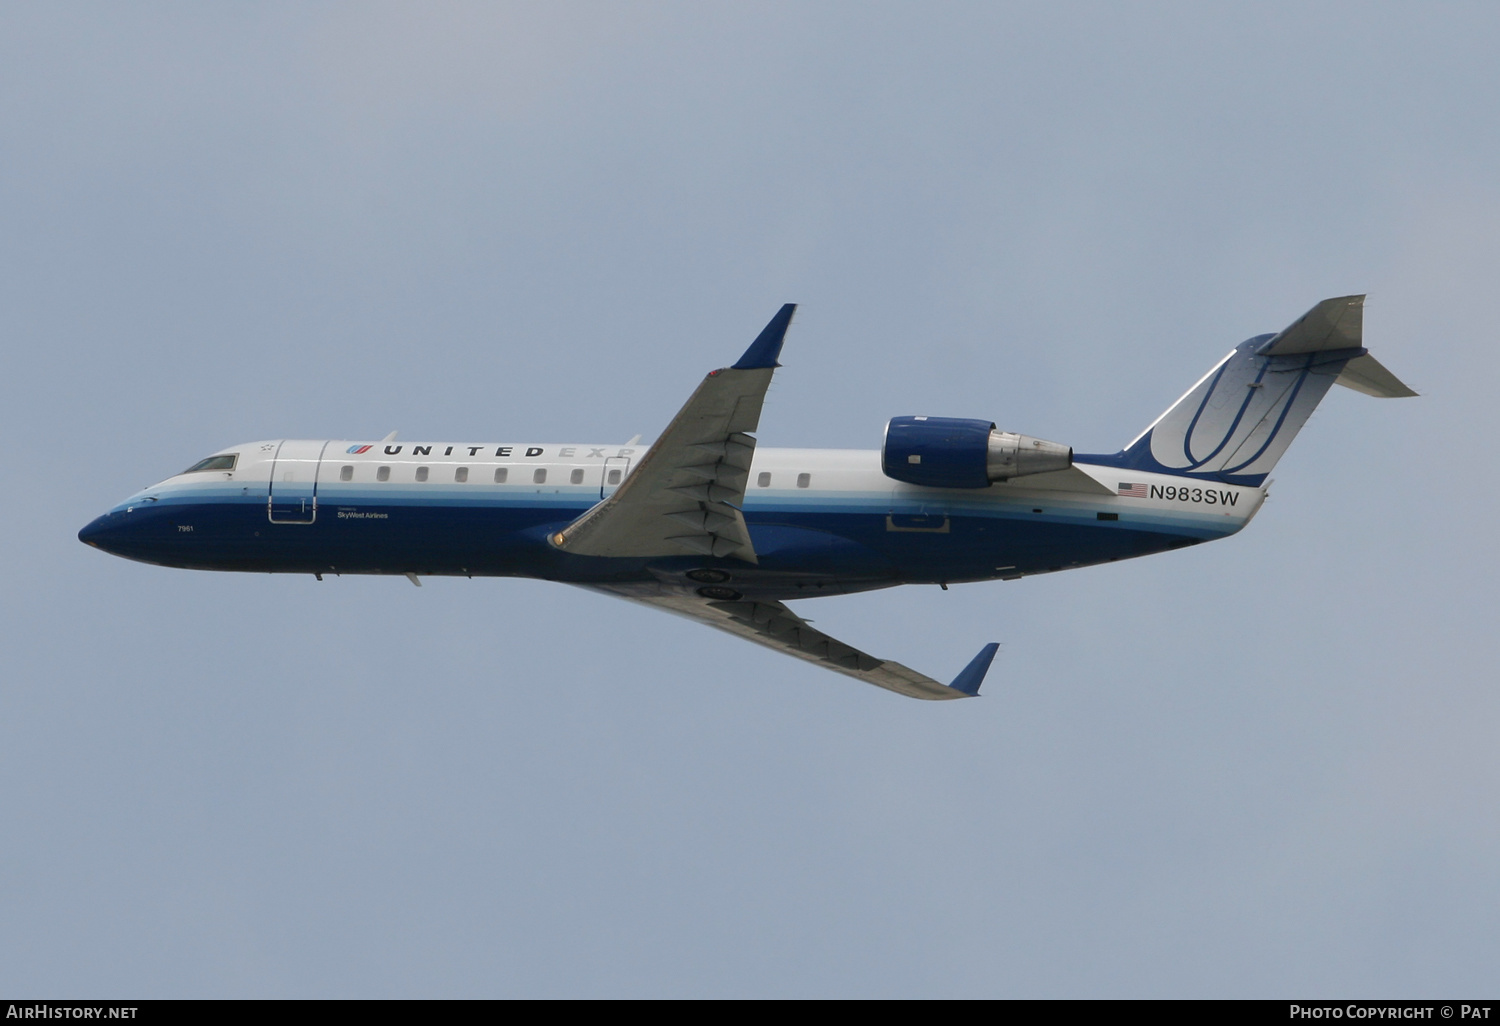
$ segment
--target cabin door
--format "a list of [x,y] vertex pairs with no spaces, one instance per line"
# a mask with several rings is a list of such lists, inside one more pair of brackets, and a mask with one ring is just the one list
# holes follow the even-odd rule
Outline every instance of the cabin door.
[[288,440],[282,442],[273,463],[269,495],[269,520],[274,523],[299,524],[312,524],[316,517],[318,471],[323,451],[328,442],[322,441]]
[[630,458],[614,457],[605,460],[601,482],[601,499],[613,493],[623,481],[629,468]]

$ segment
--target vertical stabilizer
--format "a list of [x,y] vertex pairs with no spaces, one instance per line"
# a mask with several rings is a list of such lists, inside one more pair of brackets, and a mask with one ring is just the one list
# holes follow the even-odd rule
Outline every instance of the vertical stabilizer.
[[1079,462],[1096,462],[1236,484],[1260,486],[1334,382],[1377,396],[1416,395],[1368,355],[1362,344],[1362,295],[1324,300],[1279,334],[1256,336],[1239,345],[1120,453],[1108,458],[1078,457]]

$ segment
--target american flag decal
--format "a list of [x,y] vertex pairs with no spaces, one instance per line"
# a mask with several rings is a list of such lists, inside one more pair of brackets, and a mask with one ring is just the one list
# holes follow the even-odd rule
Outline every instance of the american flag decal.
[[1149,498],[1149,487],[1145,484],[1122,483],[1122,482],[1118,484],[1118,494],[1122,496],[1141,498]]

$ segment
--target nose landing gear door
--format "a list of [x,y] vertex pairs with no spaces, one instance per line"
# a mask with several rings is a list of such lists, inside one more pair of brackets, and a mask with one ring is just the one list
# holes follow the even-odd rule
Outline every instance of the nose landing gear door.
[[298,524],[312,524],[316,517],[318,467],[327,441],[286,440],[282,442],[273,463],[268,502],[269,520],[273,523]]

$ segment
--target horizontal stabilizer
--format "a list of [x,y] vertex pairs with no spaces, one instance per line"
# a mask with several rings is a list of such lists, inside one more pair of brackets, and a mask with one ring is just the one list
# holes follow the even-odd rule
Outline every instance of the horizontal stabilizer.
[[1413,397],[1419,395],[1403,383],[1368,353],[1348,361],[1334,382],[1364,394],[1384,398]]
[[1290,326],[1272,338],[1257,350],[1257,356],[1282,356],[1362,347],[1362,318],[1365,295],[1354,295],[1323,300]]
[[[1256,350],[1259,356],[1288,356],[1339,350],[1362,349],[1362,322],[1364,294],[1323,300],[1290,326]],[[1385,398],[1412,397],[1418,395],[1366,352],[1349,359],[1334,382],[1368,395]]]

